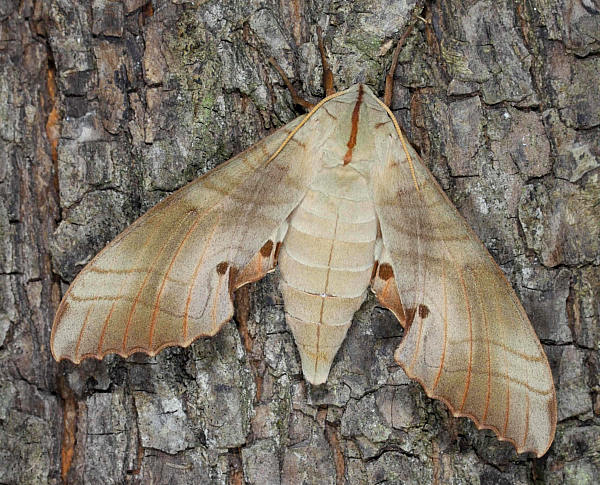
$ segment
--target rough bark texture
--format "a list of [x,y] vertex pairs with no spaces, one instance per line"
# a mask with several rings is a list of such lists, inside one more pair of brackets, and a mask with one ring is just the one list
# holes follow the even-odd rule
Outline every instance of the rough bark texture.
[[[82,483],[333,484],[412,483],[596,483],[600,476],[600,89],[600,4],[594,0],[451,1],[419,2],[412,0],[312,1],[63,0],[0,0],[0,484]],[[238,315],[215,339],[199,341],[187,349],[168,349],[152,359],[142,356],[56,365],[49,353],[49,335],[56,303],[76,273],[102,246],[162,197],[249,146],[299,113],[267,59],[272,55],[302,92],[313,101],[322,97],[315,31],[322,25],[338,89],[362,80],[381,93],[393,46],[415,8],[422,16],[400,56],[393,108],[423,158],[507,274],[519,294],[548,353],[557,387],[559,422],[555,443],[543,459],[515,455],[512,447],[463,419],[451,418],[442,404],[433,401],[393,363],[393,352],[403,335],[399,324],[370,297],[358,314],[324,388],[312,390],[301,377],[298,354],[286,325],[275,273],[238,294]]]

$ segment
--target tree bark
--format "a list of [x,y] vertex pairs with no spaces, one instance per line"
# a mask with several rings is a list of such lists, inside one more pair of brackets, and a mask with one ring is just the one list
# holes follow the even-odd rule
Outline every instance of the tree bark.
[[[86,483],[328,484],[417,483],[593,483],[600,478],[600,92],[600,5],[594,0],[521,1],[467,0],[256,1],[148,0],[0,0],[0,471],[0,484]],[[337,90],[362,81],[381,94],[395,41],[406,30],[412,11],[422,15],[400,55],[392,108],[414,146],[506,273],[521,298],[551,362],[557,390],[559,423],[554,444],[541,460],[516,454],[510,444],[498,442],[491,431],[478,431],[470,421],[451,417],[442,403],[431,400],[392,360],[403,334],[399,323],[370,296],[357,315],[325,386],[314,389],[303,380],[294,341],[285,324],[277,272],[237,292],[237,315],[216,338],[198,341],[189,348],[168,348],[153,359],[146,356],[55,364],[48,349],[53,314],[69,282],[92,256],[138,216],[171,192],[244,149],[301,113],[267,59],[273,56],[300,92],[313,102],[323,97],[315,26],[322,26]]]

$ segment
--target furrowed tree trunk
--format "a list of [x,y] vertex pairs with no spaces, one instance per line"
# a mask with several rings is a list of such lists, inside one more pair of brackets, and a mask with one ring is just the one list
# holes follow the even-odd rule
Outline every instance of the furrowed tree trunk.
[[[520,483],[594,483],[600,479],[600,92],[600,4],[594,0],[452,1],[312,1],[92,0],[0,0],[0,484],[190,483],[225,484]],[[510,444],[498,442],[491,431],[478,431],[470,421],[452,418],[442,403],[432,400],[394,364],[393,353],[403,335],[399,323],[370,296],[357,315],[325,386],[313,388],[302,379],[298,353],[285,323],[277,272],[238,291],[236,316],[216,338],[199,340],[188,349],[170,348],[157,355],[56,364],[49,353],[52,317],[69,282],[90,258],[134,219],[171,192],[244,149],[301,113],[267,58],[273,57],[303,95],[313,102],[323,97],[315,27],[322,26],[337,90],[364,81],[380,94],[395,42],[406,29],[413,11],[421,15],[400,56],[392,107],[412,143],[506,273],[521,298],[548,355],[557,387],[559,424],[554,444],[542,459],[517,455]]]

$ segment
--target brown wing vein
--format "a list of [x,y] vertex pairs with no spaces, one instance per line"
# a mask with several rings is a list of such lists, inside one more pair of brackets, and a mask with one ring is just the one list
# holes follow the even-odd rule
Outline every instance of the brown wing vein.
[[[146,273],[149,269],[146,267],[134,268],[115,270],[106,269],[94,267],[92,267],[87,270],[88,272],[104,274],[115,275],[123,275],[135,273]],[[170,282],[178,284],[185,287],[187,283],[183,281],[173,277],[169,277],[166,279]],[[85,301],[86,298],[79,297],[77,301]],[[91,300],[95,297],[91,297],[86,300]]]
[[[397,259],[396,264],[400,265],[406,258],[420,257],[418,262],[422,264],[420,242],[423,235],[427,244],[431,240],[432,248],[431,255],[427,254],[427,261],[439,275],[440,268],[442,274],[443,324],[452,326],[453,322],[446,322],[447,307],[448,303],[446,267],[456,270],[455,278],[459,280],[462,288],[457,295],[451,295],[451,304],[456,304],[463,321],[459,323],[468,337],[463,338],[469,345],[468,369],[466,364],[453,365],[453,369],[448,370],[448,352],[455,350],[452,335],[444,334],[439,365],[432,387],[427,384],[429,376],[434,377],[428,370],[419,369],[415,376],[414,370],[418,357],[424,350],[420,349],[421,341],[427,338],[427,331],[420,326],[412,331],[416,338],[404,339],[397,351],[397,360],[405,369],[408,375],[421,383],[429,396],[439,398],[447,404],[454,415],[466,416],[472,419],[477,426],[492,429],[501,438],[512,442],[518,450],[527,446],[528,436],[531,431],[531,397],[534,393],[550,397],[555,394],[554,387],[542,380],[544,389],[535,389],[529,384],[530,380],[537,382],[532,376],[532,369],[527,368],[522,379],[513,379],[510,374],[511,355],[516,355],[529,362],[547,362],[541,345],[535,336],[532,328],[514,292],[508,292],[514,308],[518,315],[512,315],[509,322],[503,323],[504,315],[509,315],[510,307],[492,314],[492,307],[488,308],[482,289],[488,280],[480,274],[478,265],[474,267],[468,262],[460,258],[454,258],[452,252],[455,248],[452,242],[458,242],[458,249],[463,239],[469,248],[479,242],[479,248],[485,252],[485,247],[477,238],[476,234],[467,227],[457,229],[458,236],[447,241],[443,236],[448,225],[437,226],[431,225],[424,228],[429,231],[421,235],[415,222],[422,222],[426,218],[418,211],[430,209],[425,202],[427,187],[440,195],[442,201],[452,207],[451,203],[430,173],[428,177],[419,172],[420,179],[418,184],[411,162],[400,128],[395,124],[398,135],[403,144],[403,148],[412,173],[420,205],[415,208],[418,217],[409,218],[410,222],[403,227],[398,227],[398,219],[392,216],[388,222],[391,230],[395,230],[405,235],[411,232],[413,243],[399,248],[394,248],[393,254]],[[520,429],[515,433],[510,419],[511,404],[523,391],[526,397],[527,417],[525,435],[522,440],[518,436]],[[456,377],[467,375],[460,407],[457,401],[460,390],[451,391],[452,400],[435,392],[441,382],[445,382],[445,372],[453,373]],[[521,347],[512,334],[508,335],[510,329],[505,326],[511,323],[520,327],[537,342],[538,352],[531,352],[528,346]],[[473,395],[474,386],[482,381],[481,391],[485,392],[485,406],[482,419],[477,412],[473,413],[468,398]],[[486,253],[490,264],[480,263],[484,271],[489,271],[494,274],[494,281],[490,280],[490,284],[509,285],[501,270],[495,263],[490,254]],[[487,423],[492,408],[505,416],[503,426],[501,417],[491,425]],[[502,401],[496,404],[493,391],[497,390],[501,393],[504,382],[506,386],[506,396],[500,396]],[[481,321],[476,321],[475,329],[473,318],[477,317],[476,311],[478,303],[482,310]],[[414,198],[414,191],[409,195],[407,190],[407,197],[403,198],[404,206]],[[407,359],[408,353],[414,344],[412,359]],[[555,413],[551,418],[554,434]],[[483,391],[484,382],[487,377],[487,390]],[[422,272],[424,268],[419,264],[417,271]],[[507,437],[507,431],[510,426],[511,437]],[[500,360],[495,371],[496,357]],[[504,414],[501,408],[502,404],[506,405]],[[511,397],[511,387],[516,389]],[[474,338],[474,334],[482,334],[478,338]],[[484,404],[482,396],[478,404]],[[489,338],[500,340],[502,342],[495,342]],[[383,106],[392,119],[392,114]],[[440,252],[436,254],[436,243]],[[478,375],[477,382],[472,376]],[[498,305],[498,301],[494,298],[494,304]],[[468,333],[464,325],[468,323]],[[505,354],[497,349],[505,349]],[[467,284],[476,286],[470,289]],[[462,335],[457,342],[463,341]],[[557,403],[554,397],[552,404]],[[523,390],[516,386],[524,386]],[[538,457],[541,450],[537,449]],[[466,310],[467,315],[461,314]],[[460,354],[464,352],[462,346]],[[424,172],[428,170],[423,166]]]
[[[417,285],[421,285],[419,290],[421,298],[420,299],[422,303],[424,298],[425,281],[426,277],[425,272],[426,269],[423,262],[422,252],[421,229],[421,217],[419,216],[416,221],[416,233],[415,233],[417,240],[417,274],[418,280]],[[411,362],[410,369],[413,369],[420,350],[423,326],[423,320],[418,311],[419,317],[419,331],[417,337],[417,341]],[[422,194],[418,188],[418,184],[416,185],[420,200],[423,202],[423,198]],[[415,301],[415,308],[417,308],[417,301]],[[407,156],[409,157],[408,152],[406,152]],[[413,174],[413,179],[416,181]]]
[[152,345],[158,313],[160,306],[160,300],[164,290],[167,280],[176,260],[180,254],[183,247],[189,238],[189,237],[195,230],[201,219],[201,215],[197,215],[195,220],[177,248],[163,277],[160,288],[155,299],[150,328],[149,337],[149,349],[152,349]]
[[176,230],[172,231],[161,246],[156,256],[153,260],[147,273],[134,299],[134,301],[129,312],[128,319],[125,328],[122,341],[122,350],[126,350],[127,341],[129,330],[133,321],[133,317],[139,300],[143,291],[147,284],[159,260],[167,246],[179,232],[179,230],[186,218],[185,216],[180,219]]
[[485,342],[487,345],[487,373],[488,373],[486,394],[484,412],[481,420],[483,425],[485,424],[487,417],[488,410],[490,402],[491,390],[491,351],[489,335],[489,330],[487,316],[485,306],[481,297],[480,291],[478,286],[476,284],[475,288],[478,301],[482,312],[485,331],[486,336],[485,338]]
[[529,432],[529,423],[530,405],[530,401],[529,396],[526,392],[525,396],[526,400],[526,412],[525,427],[523,441],[521,446],[524,447],[526,443],[528,434]]
[[448,328],[447,313],[447,295],[446,280],[445,267],[446,266],[442,265],[442,277],[443,299],[443,312],[444,334],[442,353],[441,355],[440,362],[437,374],[432,388],[432,393],[436,389],[443,370],[445,358],[447,347],[447,332]]
[[183,335],[184,341],[187,340],[188,327],[189,309],[191,302],[193,290],[199,271],[211,242],[216,232],[216,228],[219,226],[220,222],[220,215],[215,223],[212,231],[205,244],[202,252],[195,266],[194,271],[189,282],[188,294],[187,296],[186,303],[183,320]]
[[[503,361],[502,364],[504,372],[503,376],[506,383],[506,399],[505,406],[506,406],[504,423],[502,433],[503,436],[505,436],[509,421],[510,409],[510,386],[512,379],[509,373],[507,363]],[[494,299],[495,313],[499,315],[499,303],[497,299]],[[506,340],[506,331],[505,327],[501,325],[499,328],[502,333],[503,340]]]
[[84,319],[81,330],[79,332],[77,341],[74,354],[76,360],[78,357],[81,343],[82,337],[88,322],[89,316],[94,307],[96,302],[98,302],[96,298],[89,306],[88,310]]
[[[173,215],[171,208],[178,208],[178,203],[189,204],[186,200],[189,194],[193,194],[199,185],[205,184],[208,191],[211,187],[216,190],[215,194],[221,193],[226,197],[237,190],[247,182],[248,177],[241,177],[238,183],[228,184],[230,190],[221,191],[222,187],[214,186],[212,176],[219,177],[223,169],[229,165],[238,163],[247,169],[254,169],[261,165],[269,164],[283,149],[298,130],[315,113],[315,109],[290,132],[286,130],[284,134],[289,134],[283,142],[279,143],[276,151],[264,157],[257,157],[255,165],[251,160],[247,160],[246,153],[252,153],[251,150],[266,152],[263,141],[259,143],[211,171],[211,176],[206,174],[183,187],[162,202],[156,205],[113,240],[105,249],[100,252],[80,274],[81,277],[88,271],[100,273],[110,273],[111,271],[93,265],[100,261],[112,251],[118,251],[120,245],[139,230],[150,230],[156,225],[161,225],[167,214]],[[151,274],[157,275],[155,266],[139,271],[140,261],[147,255],[145,250],[152,242],[151,231],[139,244],[137,250],[138,257],[131,258],[132,268],[121,270],[112,271],[117,274],[128,273],[118,288],[117,297],[113,299],[104,321],[100,320],[100,332],[96,354],[88,354],[84,355],[99,358],[107,353],[102,351],[107,335],[110,330],[111,319],[122,302],[129,299],[124,297],[124,293],[131,291],[132,277],[135,273],[146,273],[144,280],[145,287]],[[86,297],[80,298],[75,294],[81,284],[74,281],[64,297],[55,320],[52,332],[52,343],[54,347],[54,338],[60,331],[61,318],[65,312],[70,299],[85,301]],[[79,353],[84,341],[84,336],[90,327],[89,322],[79,329],[75,345],[77,349],[75,354]],[[92,300],[88,309],[89,321],[93,317],[93,313],[101,300],[111,300],[97,294]],[[222,201],[217,201],[214,206],[206,208],[206,215],[221,205]],[[137,294],[134,300],[133,309],[136,304],[146,303],[141,301],[142,292]],[[225,174],[227,178],[221,180],[229,182],[230,177]],[[124,344],[126,345],[127,333],[124,334]],[[66,357],[60,354],[57,358]],[[332,97],[342,95],[338,93]],[[137,235],[134,242],[138,242]],[[158,301],[158,308],[162,310]],[[76,354],[74,359],[79,360]],[[130,323],[129,318],[127,332]],[[116,352],[123,356],[122,352]]]
[[422,336],[423,319],[422,319],[420,315],[419,316],[419,327],[415,349],[413,356],[411,360],[411,363],[409,368],[411,373],[417,358],[420,351],[420,344]]
[[[552,393],[553,388],[541,389],[537,388],[523,380],[509,376],[510,383],[516,384],[522,387],[527,389],[531,392],[541,395],[547,395]],[[455,374],[462,373],[460,374],[466,373],[467,369],[463,368],[453,369],[444,368],[445,373]],[[472,375],[487,375],[487,370],[478,371],[474,366],[472,369]],[[496,372],[492,371],[491,374],[492,377],[500,378],[504,378],[505,374],[500,372]]]
[[469,341],[470,345],[469,350],[469,357],[467,375],[464,391],[461,404],[459,411],[462,412],[468,393],[471,381],[471,380],[473,349],[472,326],[472,322],[471,307],[468,296],[466,285],[462,271],[460,268],[458,268],[459,276],[463,290],[465,300],[465,304],[467,309],[467,314],[469,326]]
[[[462,271],[443,238],[439,238],[441,243],[450,260],[457,271],[461,282],[465,299],[465,304],[467,308],[467,314],[469,325],[469,341],[470,345],[469,354],[469,361],[464,393],[460,407],[457,411],[462,412],[469,388],[471,379],[472,363],[472,350],[473,346],[472,329],[471,310],[466,285]],[[425,202],[423,192],[422,190],[418,190],[417,193],[422,204]],[[421,329],[420,327],[419,341],[421,337]],[[408,157],[408,152],[405,148],[407,155]]]
[[211,333],[215,333],[217,325],[216,319],[217,321],[217,307],[219,300],[219,296],[222,283],[225,275],[220,275],[217,285],[216,289],[213,293],[213,299],[211,313],[212,320],[211,329]]
[[[505,436],[508,428],[508,423],[510,416],[510,388],[511,378],[508,372],[508,366],[504,362],[504,378],[506,381],[506,410],[504,416],[504,426],[501,433]],[[506,332],[505,328],[501,325],[502,335],[506,340]],[[498,300],[495,300],[496,312],[498,314]]]
[[511,379],[506,368],[505,369],[505,374],[506,378],[507,388],[506,395],[507,393],[506,405],[505,420],[503,430],[503,435],[506,435],[506,431],[508,426],[509,421],[510,409],[510,387]]
[[[529,431],[529,407],[530,405],[529,394],[526,393],[526,428],[523,443],[524,447]],[[524,320],[522,307],[520,305],[516,300],[516,296],[514,294],[510,294],[510,299],[518,315],[520,315],[522,321]],[[534,339],[537,344],[538,350],[538,357],[536,361],[543,361],[545,358],[541,344],[535,335]],[[505,425],[505,430],[508,424],[509,414],[509,402],[507,399],[507,409]],[[526,320],[524,327],[531,331],[531,326]],[[529,371],[529,367],[524,368],[528,378]],[[549,392],[555,393],[553,386]],[[527,387],[527,391],[536,391]],[[515,349],[512,353],[517,353]],[[508,386],[508,391],[510,391],[510,386]]]
[[[98,353],[102,353],[102,348],[108,325],[118,301],[123,297],[124,289],[131,278],[131,274],[129,277],[124,279],[117,293],[118,297],[112,304],[103,324],[98,344]],[[145,250],[152,240],[152,232],[148,230],[148,235],[145,240],[137,255],[137,257],[133,266],[137,266],[140,262],[145,254]],[[126,235],[131,233],[131,228],[132,228],[138,225],[134,223],[129,229],[125,231],[121,237],[117,237],[116,241],[119,242],[123,240],[126,236]],[[161,223],[166,216],[167,211],[165,210],[164,211],[155,213],[159,218],[158,222]],[[165,209],[172,204],[172,200],[165,204]],[[148,220],[151,220],[152,214]],[[104,253],[102,252],[97,257]]]
[[[123,301],[132,303],[136,299],[132,296],[122,295],[124,296],[99,296],[97,299],[99,301]],[[164,313],[171,316],[178,317],[183,317],[183,312],[179,313],[175,311],[172,311],[162,307],[159,307],[159,313]],[[153,309],[154,307],[154,301],[150,302],[145,301],[143,298],[138,301],[138,307],[150,308]],[[77,302],[84,301],[90,301],[94,302],[95,298],[91,297],[87,298],[71,297],[71,299]]]
[[[500,342],[491,339],[487,340],[482,338],[474,338],[471,340],[475,343],[488,343],[497,347],[501,348],[507,352],[512,354],[525,360],[532,362],[541,362],[545,359],[542,355],[534,356],[520,352]],[[456,344],[470,342],[471,341],[467,338],[464,339],[450,340],[451,343]]]

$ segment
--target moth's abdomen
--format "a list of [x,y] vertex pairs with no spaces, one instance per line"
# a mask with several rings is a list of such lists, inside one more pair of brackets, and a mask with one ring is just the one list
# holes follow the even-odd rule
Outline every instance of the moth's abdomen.
[[313,384],[320,384],[326,381],[333,360],[344,339],[354,314],[364,300],[372,273],[377,226],[374,209],[364,179],[351,169],[339,167],[325,170],[323,176],[313,183],[304,199],[290,217],[288,230],[279,255],[279,264],[282,277],[281,286],[285,304],[286,319],[292,331],[301,356],[303,371],[306,379]]

